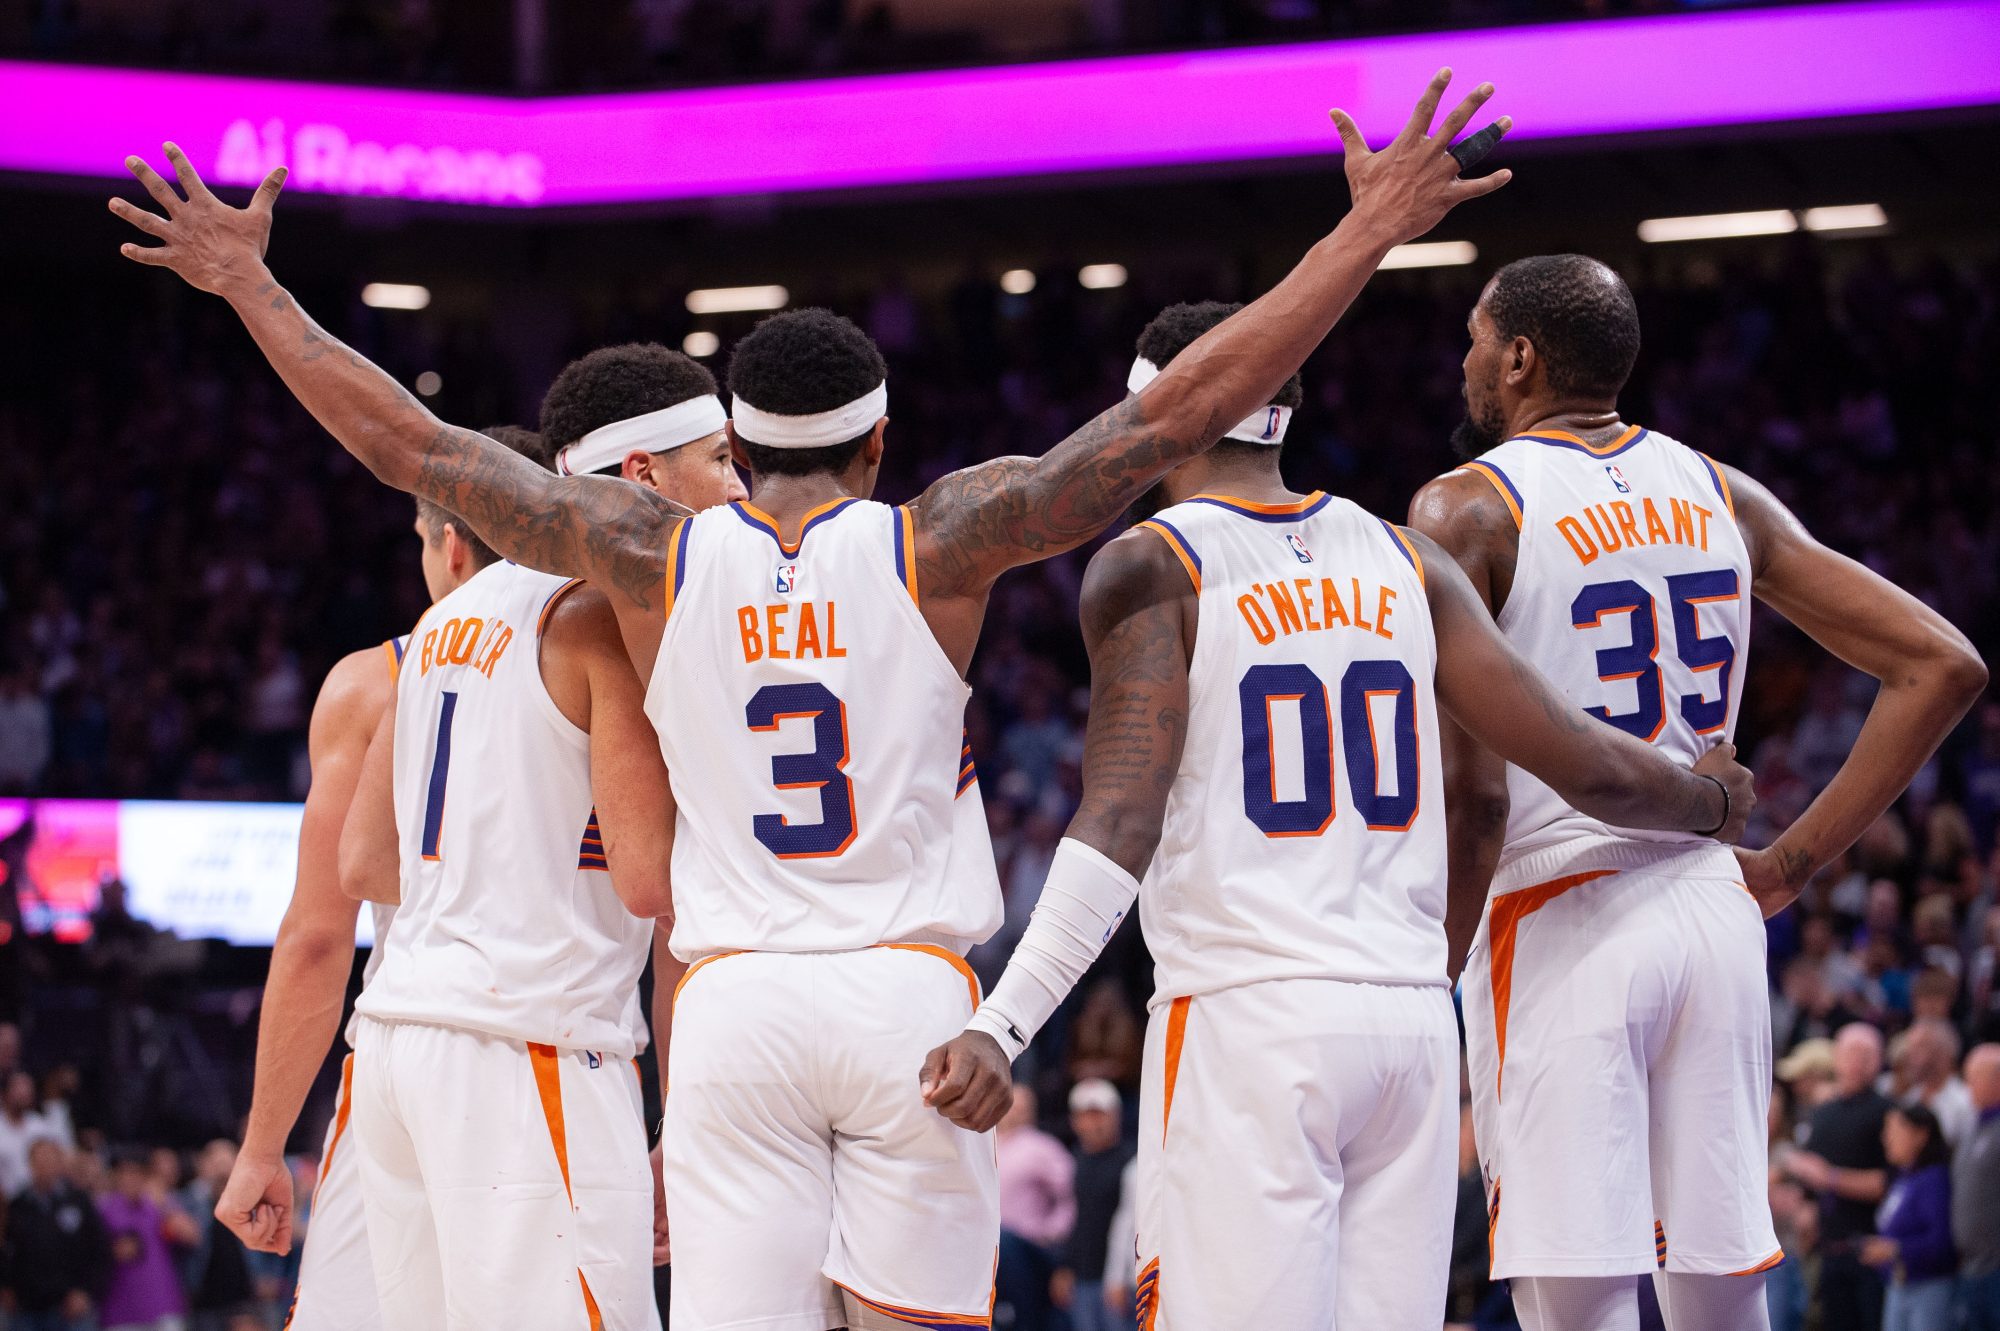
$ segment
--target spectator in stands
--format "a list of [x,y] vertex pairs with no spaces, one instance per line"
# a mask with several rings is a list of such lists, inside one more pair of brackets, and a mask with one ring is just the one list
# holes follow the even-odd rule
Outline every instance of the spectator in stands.
[[112,1190],[97,1198],[98,1211],[109,1239],[112,1264],[100,1312],[104,1331],[184,1331],[187,1306],[170,1248],[191,1246],[198,1237],[193,1220],[177,1208],[164,1207],[154,1194],[148,1156],[139,1148],[124,1148],[114,1156],[111,1171]]
[[1077,1083],[1069,1094],[1070,1125],[1075,1138],[1074,1175],[1075,1220],[1055,1274],[1051,1295],[1057,1307],[1067,1309],[1071,1331],[1134,1331],[1131,1308],[1117,1303],[1119,1292],[1113,1289],[1109,1305],[1103,1279],[1107,1261],[1110,1229],[1121,1199],[1121,1184],[1125,1167],[1134,1157],[1134,1150],[1124,1139],[1121,1095],[1110,1081],[1094,1077]]
[[1131,1089],[1137,1086],[1143,1052],[1144,1032],[1130,1002],[1116,980],[1107,977],[1094,983],[1087,992],[1069,1035],[1068,1075],[1078,1082],[1100,1078]]
[[8,1263],[16,1304],[11,1331],[94,1331],[98,1295],[109,1272],[110,1243],[92,1199],[65,1177],[66,1153],[57,1142],[41,1138],[29,1151],[30,1182],[12,1201],[8,1213]]
[[1792,1107],[1794,1136],[1799,1120],[1808,1119],[1812,1111],[1835,1094],[1837,1083],[1833,1042],[1830,1038],[1817,1037],[1800,1041],[1787,1055],[1778,1061],[1774,1070],[1778,1080],[1789,1092]]
[[37,691],[31,672],[19,667],[0,672],[0,795],[26,795],[38,793],[41,780],[51,755],[52,721],[48,701]]
[[38,1090],[33,1076],[24,1070],[16,1069],[0,1085],[0,1194],[11,1196],[28,1184],[30,1173],[29,1152],[35,1141],[57,1137],[48,1121],[38,1110]]
[[1968,1331],[2000,1331],[2000,1044],[1983,1044],[1973,1049],[1965,1061],[1964,1076],[1977,1116],[1975,1132],[1958,1147],[1953,1163],[1952,1222],[1953,1236],[1961,1257],[1960,1273]]
[[182,1273],[189,1296],[193,1331],[233,1331],[238,1317],[257,1312],[257,1290],[246,1251],[214,1217],[215,1203],[235,1164],[236,1146],[230,1140],[208,1142],[196,1160],[195,1176],[177,1198],[180,1207],[194,1220],[194,1237],[186,1252]]
[[1915,1021],[1903,1036],[1905,1043],[1905,1068],[1912,1084],[1905,1093],[1906,1100],[1926,1106],[1938,1119],[1948,1148],[1954,1148],[1967,1139],[1977,1119],[1968,1089],[1957,1073],[1961,1044],[1957,1033],[1946,1020],[1931,1019]]
[[1877,1232],[1861,1242],[1860,1259],[1883,1274],[1887,1284],[1882,1331],[1948,1331],[1957,1262],[1951,1233],[1950,1156],[1937,1116],[1920,1103],[1893,1106],[1886,1116],[1883,1131],[1884,1154],[1896,1172],[1877,1216]]
[[1054,1267],[1050,1251],[1068,1237],[1076,1216],[1073,1160],[1060,1142],[1037,1125],[1038,1102],[1032,1087],[1016,1082],[1010,1107],[995,1131],[1000,1197],[1001,1232],[998,1270],[996,1274],[997,1298],[1011,1307],[1015,1326],[1025,1331],[1045,1331],[1051,1320],[1050,1288]]
[[1875,1208],[1885,1195],[1888,1178],[1881,1131],[1892,1103],[1875,1091],[1874,1083],[1882,1068],[1882,1036],[1874,1027],[1856,1022],[1843,1027],[1835,1038],[1835,1083],[1832,1097],[1811,1111],[1805,1147],[1788,1162],[1787,1171],[1815,1196],[1819,1210],[1821,1265],[1818,1298],[1823,1331],[1878,1331],[1884,1289],[1879,1275],[1859,1258],[1860,1240],[1873,1232]]

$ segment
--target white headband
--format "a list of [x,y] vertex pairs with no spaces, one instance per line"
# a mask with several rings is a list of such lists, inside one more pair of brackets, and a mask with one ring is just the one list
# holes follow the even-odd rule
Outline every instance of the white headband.
[[723,430],[728,418],[717,395],[705,394],[659,410],[607,424],[589,432],[557,454],[556,471],[563,475],[585,475],[618,463],[634,449],[656,454],[669,451]]
[[[1262,408],[1225,434],[1224,438],[1274,446],[1281,444],[1285,437],[1293,409],[1273,404]],[[1144,357],[1137,357],[1128,376],[1127,387],[1130,392],[1139,393],[1161,373],[1159,367]]]
[[733,400],[733,420],[737,435],[747,442],[771,448],[792,449],[816,448],[845,443],[860,437],[887,414],[886,380],[861,398],[833,410],[805,415],[779,415],[758,410],[739,395]]

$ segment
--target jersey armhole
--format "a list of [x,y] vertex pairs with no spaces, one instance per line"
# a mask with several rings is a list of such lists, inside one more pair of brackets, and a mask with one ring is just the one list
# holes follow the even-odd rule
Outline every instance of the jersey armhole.
[[662,587],[662,621],[669,619],[685,578],[687,549],[692,527],[693,517],[682,517],[670,541]]
[[1509,510],[1517,529],[1524,528],[1524,509],[1519,492],[1508,477],[1496,466],[1484,460],[1471,460],[1462,464],[1459,470],[1480,476],[1494,488]]
[[1410,538],[1406,530],[1384,519],[1378,519],[1397,546],[1399,552],[1412,565],[1420,586],[1426,585],[1425,571],[1421,557]]
[[921,606],[915,564],[913,516],[908,505],[894,507],[891,511],[893,552],[896,576],[907,592],[913,604]]
[[1165,520],[1155,517],[1135,524],[1134,530],[1150,530],[1166,542],[1185,570],[1196,593],[1200,594],[1202,582],[1201,578],[1202,562],[1198,553],[1179,530]]
[[584,585],[585,579],[573,578],[558,587],[549,595],[538,616],[536,628],[536,636],[538,641],[545,636],[548,623],[559,604],[571,594]]
[[408,642],[408,638],[392,638],[383,642],[382,646],[387,662],[388,674],[393,687],[399,680],[402,661]]
[[1733,521],[1736,517],[1733,496],[1721,467],[1708,455],[1698,450],[1693,450],[1706,469],[1713,485]]

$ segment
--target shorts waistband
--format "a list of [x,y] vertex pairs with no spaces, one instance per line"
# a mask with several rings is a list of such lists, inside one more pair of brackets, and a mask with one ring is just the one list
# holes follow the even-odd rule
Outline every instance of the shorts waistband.
[[1600,870],[1641,872],[1691,878],[1741,882],[1741,872],[1730,849],[1712,841],[1652,843],[1607,836],[1588,836],[1571,839],[1503,861],[1493,880],[1492,895],[1498,896],[1572,874]]

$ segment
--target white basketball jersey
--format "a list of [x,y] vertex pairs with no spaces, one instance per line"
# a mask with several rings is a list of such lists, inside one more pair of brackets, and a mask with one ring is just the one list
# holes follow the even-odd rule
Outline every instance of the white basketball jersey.
[[[1462,467],[1493,485],[1521,528],[1513,584],[1497,621],[1503,632],[1580,708],[1689,764],[1720,740],[1733,738],[1745,671],[1750,624],[1750,566],[1725,478],[1711,459],[1668,437],[1634,426],[1609,444],[1597,448],[1566,432],[1549,431],[1511,440]],[[1585,856],[1635,841],[1712,855],[1721,871],[1735,873],[1727,851],[1693,834],[1610,827],[1575,810],[1544,783],[1512,765],[1508,770],[1510,809],[1500,882],[1503,890],[1522,885],[1507,880],[1508,865],[1564,842]]]
[[612,888],[591,797],[588,735],[562,715],[542,683],[537,650],[547,615],[568,585],[564,579],[500,561],[481,571],[430,609],[413,632],[398,681],[393,775],[403,897],[378,967],[356,1007],[371,1017],[458,1026],[525,1041],[631,1056],[636,983],[648,957],[652,924],[630,915]]
[[1344,499],[1317,493],[1297,503],[1266,505],[1204,495],[1171,507],[1144,524],[1176,551],[1198,591],[1198,620],[1189,678],[1189,709],[1184,754],[1169,795],[1159,845],[1142,885],[1141,923],[1156,964],[1156,1002],[1268,979],[1309,977],[1410,985],[1445,984],[1446,837],[1433,687],[1436,647],[1419,557],[1402,532]]
[[729,950],[834,951],[894,942],[930,942],[963,952],[998,927],[1002,904],[986,823],[962,725],[969,690],[917,609],[911,520],[907,510],[850,498],[823,505],[804,518],[796,545],[782,545],[776,522],[746,502],[713,509],[680,524],[669,551],[666,624],[646,701],[671,774],[679,813],[673,866],[676,956],[689,960]]

